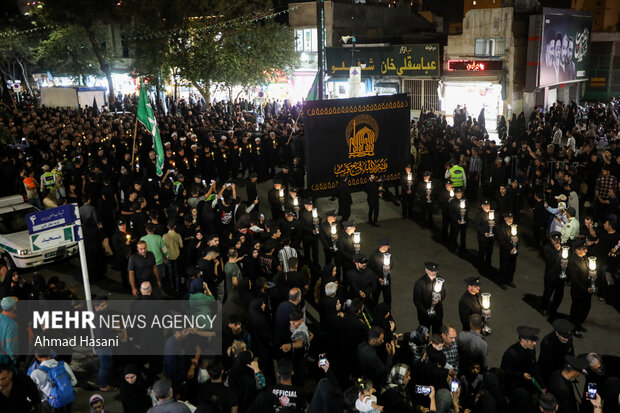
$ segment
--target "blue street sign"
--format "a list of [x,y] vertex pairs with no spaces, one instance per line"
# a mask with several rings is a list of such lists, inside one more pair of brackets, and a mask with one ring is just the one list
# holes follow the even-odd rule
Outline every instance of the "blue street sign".
[[30,235],[36,234],[51,229],[71,225],[76,221],[75,208],[73,205],[64,205],[62,206],[40,211],[26,215],[28,230]]

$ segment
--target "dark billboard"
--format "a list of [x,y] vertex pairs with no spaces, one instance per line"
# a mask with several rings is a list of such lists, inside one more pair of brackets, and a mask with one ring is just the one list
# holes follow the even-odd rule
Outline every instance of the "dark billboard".
[[543,33],[541,47],[539,78],[539,87],[588,79],[588,66],[589,62],[592,18],[590,13],[561,9],[543,8]]
[[410,148],[409,132],[410,108],[408,97],[404,93],[398,95],[316,101],[305,101],[303,113],[306,149],[307,185],[314,195],[321,196],[332,193],[336,186],[338,178],[342,175],[348,176],[352,190],[362,189],[371,173],[381,177],[386,181],[398,179],[409,158]]

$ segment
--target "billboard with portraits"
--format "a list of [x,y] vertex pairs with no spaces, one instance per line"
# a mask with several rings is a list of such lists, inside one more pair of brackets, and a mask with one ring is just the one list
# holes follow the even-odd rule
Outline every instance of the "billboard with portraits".
[[538,86],[541,87],[564,83],[579,81],[588,79],[588,66],[589,62],[592,18],[590,13],[564,9],[543,8],[543,27],[540,62],[539,79]]

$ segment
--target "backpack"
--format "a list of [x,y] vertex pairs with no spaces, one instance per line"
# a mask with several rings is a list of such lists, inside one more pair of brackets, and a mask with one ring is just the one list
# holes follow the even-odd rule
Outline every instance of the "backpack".
[[75,395],[73,387],[71,383],[69,374],[65,368],[63,361],[59,361],[57,366],[52,368],[40,365],[38,368],[48,374],[48,379],[51,385],[51,390],[47,400],[52,408],[60,408],[72,403],[75,399]]

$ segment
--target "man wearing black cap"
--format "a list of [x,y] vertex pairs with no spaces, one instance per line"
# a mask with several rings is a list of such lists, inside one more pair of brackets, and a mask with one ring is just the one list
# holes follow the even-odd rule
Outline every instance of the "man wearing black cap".
[[584,359],[571,356],[565,356],[565,360],[563,368],[552,373],[549,382],[548,391],[556,397],[558,405],[558,412],[563,413],[578,413],[579,411],[577,400],[574,391],[573,384],[588,366],[588,362]]
[[402,218],[413,218],[414,187],[414,176],[412,170],[411,165],[407,165],[404,172],[401,177],[402,193]]
[[301,236],[303,244],[304,258],[309,261],[311,259],[314,264],[319,265],[318,235],[319,231],[318,230],[320,223],[320,218],[317,214],[317,218],[316,223],[312,214],[313,206],[313,202],[311,198],[306,198],[304,201],[304,205],[299,217],[301,228]]
[[432,227],[433,202],[435,201],[434,192],[435,189],[434,184],[431,179],[431,172],[426,170],[423,174],[423,180],[418,183],[416,190],[416,197],[420,206],[421,222],[423,227]]
[[369,267],[374,273],[376,277],[376,288],[372,298],[374,307],[378,303],[381,293],[383,293],[383,299],[385,304],[390,308],[392,300],[391,293],[391,270],[393,267],[393,257],[389,255],[389,265],[386,265],[386,254],[389,254],[390,247],[390,240],[387,238],[383,238],[378,240],[379,247],[370,255],[369,262]]
[[[325,261],[326,265],[332,262],[332,261],[337,255],[336,253],[339,229],[336,223],[336,213],[334,209],[326,212],[326,219],[320,224],[319,231],[319,240],[320,240],[324,251]],[[332,234],[332,226],[336,226],[335,234]]]
[[355,222],[351,221],[347,221],[343,223],[344,232],[338,237],[337,246],[340,262],[342,269],[342,273],[345,274],[347,270],[354,268],[354,263],[353,261],[355,253],[355,249],[352,236],[356,229]]
[[[561,259],[561,234],[555,231],[550,234],[550,241],[543,247],[543,256],[545,261],[544,288],[540,310],[543,316],[551,315],[553,318],[557,313],[557,311],[562,301],[564,293],[564,280],[560,278],[562,272]],[[548,305],[552,296],[551,306]]]
[[[282,182],[279,180],[273,179],[273,186],[268,192],[268,201],[270,205],[271,210],[272,218],[277,221],[284,216],[284,200],[286,196],[286,191],[283,187]],[[282,197],[280,197],[280,192],[282,189]]]
[[500,262],[499,275],[502,288],[506,290],[506,284],[514,288],[516,286],[513,281],[514,275],[516,269],[517,251],[515,246],[519,239],[511,234],[511,227],[513,223],[513,216],[512,212],[506,212],[503,216],[503,222],[501,222],[497,229],[497,240],[500,252]]
[[358,297],[364,300],[365,305],[370,308],[375,308],[371,305],[373,304],[372,299],[375,294],[377,287],[376,277],[373,272],[368,266],[368,260],[364,254],[356,254],[354,258],[354,263],[355,267],[350,269],[345,272],[345,278],[349,287],[350,296],[354,298]]
[[379,208],[379,199],[382,198],[383,188],[383,184],[379,182],[374,174],[370,174],[368,181],[366,185],[367,201],[369,209],[368,210],[368,223],[373,226],[379,226],[378,222]]
[[501,363],[501,367],[505,376],[505,387],[510,399],[510,410],[513,412],[524,412],[530,410],[530,405],[531,395],[539,392],[537,385],[544,388],[538,365],[536,359],[536,343],[538,339],[539,329],[525,326],[519,326],[517,330],[519,341],[509,347],[503,355]]
[[468,226],[467,212],[466,208],[461,208],[461,201],[465,202],[464,197],[463,188],[457,187],[455,190],[455,199],[450,204],[451,227],[450,238],[450,248],[453,252],[457,247],[457,240],[460,233],[460,244],[458,249],[460,253],[465,253],[467,250],[466,244],[467,224]]
[[130,287],[127,268],[128,266],[128,261],[131,254],[133,240],[130,234],[127,233],[126,222],[122,219],[117,221],[117,230],[112,237],[111,242],[111,246],[114,253],[115,264],[120,272],[123,291],[129,291]]
[[480,274],[486,274],[493,268],[491,263],[494,243],[494,237],[491,233],[489,221],[490,202],[486,199],[481,202],[481,209],[476,215],[474,222],[474,227],[477,234],[478,248],[477,263]]
[[565,319],[556,319],[553,323],[553,331],[549,333],[541,340],[540,351],[538,362],[541,374],[545,383],[548,383],[549,379],[554,371],[562,368],[564,364],[565,356],[574,356],[574,349],[572,337],[574,326],[571,322]]
[[582,325],[585,321],[589,313],[591,306],[591,300],[594,290],[590,285],[589,271],[586,257],[587,251],[585,240],[578,240],[573,243],[573,248],[574,252],[569,259],[566,272],[571,284],[570,291],[572,301],[570,311],[570,320],[575,326],[574,335],[579,338],[583,337],[581,333],[587,331]]
[[480,292],[480,277],[476,276],[473,276],[466,279],[467,289],[459,300],[459,317],[461,321],[463,331],[470,331],[470,318],[472,314],[482,315],[482,310]]
[[[416,281],[413,291],[413,301],[417,311],[418,320],[419,324],[425,326],[434,333],[439,333],[441,329],[443,321],[443,306],[442,302],[446,296],[446,290],[444,286],[438,296],[433,294],[433,290],[436,282],[438,268],[438,264],[433,262],[425,262],[425,275]],[[429,309],[434,308],[434,314],[429,315]]]
[[449,238],[449,232],[451,223],[450,212],[450,205],[454,198],[454,191],[452,182],[450,180],[446,180],[445,185],[445,189],[441,191],[438,197],[438,201],[441,208],[442,216],[442,242],[448,242]]

